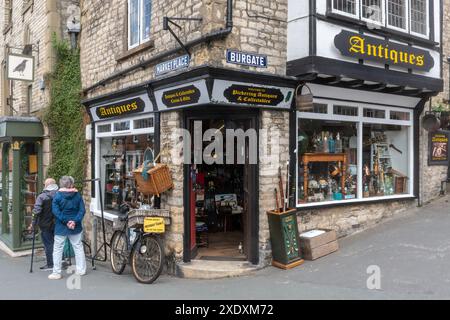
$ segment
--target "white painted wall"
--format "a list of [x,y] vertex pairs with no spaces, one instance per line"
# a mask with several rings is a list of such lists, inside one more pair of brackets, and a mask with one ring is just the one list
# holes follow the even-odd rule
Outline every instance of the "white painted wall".
[[303,17],[305,18],[300,18],[288,23],[287,44],[287,60],[291,61],[309,56],[309,17]]

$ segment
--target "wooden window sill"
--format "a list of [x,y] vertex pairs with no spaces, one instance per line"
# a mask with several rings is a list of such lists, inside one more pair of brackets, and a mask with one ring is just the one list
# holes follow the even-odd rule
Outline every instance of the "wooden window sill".
[[119,62],[129,58],[132,56],[147,50],[149,49],[153,49],[154,47],[154,41],[152,40],[150,40],[132,49],[128,50],[122,54],[116,55],[115,59]]

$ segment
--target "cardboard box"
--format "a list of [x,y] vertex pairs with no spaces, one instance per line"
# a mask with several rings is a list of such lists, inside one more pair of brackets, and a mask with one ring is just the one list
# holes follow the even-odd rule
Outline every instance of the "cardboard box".
[[[339,248],[336,232],[334,230],[324,229],[313,229],[316,230],[321,230],[326,232],[319,235],[312,237],[300,236],[300,242],[302,254],[304,259],[309,260],[315,260],[338,250]],[[302,234],[306,233],[307,231],[303,233]]]

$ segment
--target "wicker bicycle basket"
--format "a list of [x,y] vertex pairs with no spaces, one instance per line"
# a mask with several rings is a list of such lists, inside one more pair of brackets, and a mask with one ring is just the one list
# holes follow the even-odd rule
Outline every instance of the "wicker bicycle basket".
[[148,179],[146,181],[142,176],[142,168],[137,169],[133,172],[135,179],[138,191],[144,194],[148,194],[155,195],[159,197],[161,193],[173,188],[173,182],[169,168],[166,164],[161,164],[157,163],[154,167],[147,171],[148,175]]

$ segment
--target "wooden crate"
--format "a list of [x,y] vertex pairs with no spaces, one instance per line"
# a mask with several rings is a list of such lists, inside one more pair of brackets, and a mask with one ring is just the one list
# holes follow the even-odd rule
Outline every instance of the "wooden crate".
[[316,230],[322,230],[326,232],[313,238],[300,236],[300,242],[302,254],[304,259],[309,260],[315,260],[338,250],[339,248],[336,232],[334,230],[326,229],[313,229]]

